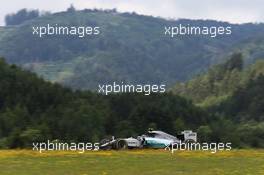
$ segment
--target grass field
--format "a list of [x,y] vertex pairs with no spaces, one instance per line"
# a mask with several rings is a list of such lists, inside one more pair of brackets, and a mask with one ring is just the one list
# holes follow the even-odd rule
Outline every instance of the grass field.
[[264,150],[236,150],[223,152],[219,152],[215,154],[211,154],[210,152],[177,152],[173,154],[159,150],[144,150],[122,151],[106,151],[88,152],[81,154],[74,152],[48,152],[40,153],[27,150],[2,150],[0,153],[0,174],[7,175],[109,175],[165,175],[171,175],[175,174],[184,175],[208,175],[206,174],[219,175],[229,174],[232,175],[264,175]]

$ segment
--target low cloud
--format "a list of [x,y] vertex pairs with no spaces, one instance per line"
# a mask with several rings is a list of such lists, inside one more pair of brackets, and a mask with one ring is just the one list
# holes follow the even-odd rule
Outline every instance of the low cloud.
[[142,14],[165,17],[168,18],[180,18],[203,19],[211,19],[223,21],[228,21],[234,23],[257,22],[264,22],[264,13],[263,11],[264,1],[260,0],[213,0],[152,0],[81,0],[48,0],[44,1],[38,0],[29,0],[25,1],[17,0],[10,0],[1,2],[0,17],[0,25],[4,25],[4,16],[9,13],[15,12],[22,8],[37,9],[50,11],[54,12],[57,11],[61,11],[65,9],[72,3],[77,9],[92,8],[116,8],[120,11],[124,12],[126,11],[130,12],[134,11],[138,13]]

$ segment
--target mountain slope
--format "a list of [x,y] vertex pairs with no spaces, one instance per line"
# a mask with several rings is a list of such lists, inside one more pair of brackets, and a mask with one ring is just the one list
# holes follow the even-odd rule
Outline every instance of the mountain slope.
[[250,82],[256,79],[260,76],[264,74],[264,61],[260,60],[248,67],[243,67],[243,59],[241,53],[233,54],[230,59],[226,62],[209,68],[208,72],[200,75],[184,83],[179,83],[174,86],[171,90],[176,94],[186,97],[193,100],[197,104],[203,106],[208,107],[221,104],[224,101],[233,96],[236,91],[247,86],[249,86]]
[[[121,137],[126,137],[143,133],[150,127],[155,127],[170,133],[174,133],[178,132],[184,127],[194,129],[205,123],[208,119],[208,115],[201,109],[195,106],[189,101],[177,96],[170,94],[159,94],[146,96],[142,94],[122,94],[105,96],[87,91],[82,92],[78,91],[74,92],[59,85],[44,81],[33,74],[14,65],[8,65],[0,58],[0,148],[31,147],[33,142],[44,142],[57,139],[66,142],[97,142],[107,135],[113,135]],[[177,121],[182,121],[178,125]]]
[[245,87],[242,87],[235,91],[233,95],[217,107],[216,110],[220,111],[223,110],[225,115],[234,116],[237,121],[247,121],[251,120],[259,122],[264,120],[264,107],[263,109],[264,101],[264,96],[263,92],[264,84],[264,74],[261,74],[255,78],[251,79],[250,80],[246,85]]
[[[146,96],[141,94],[121,94],[105,96],[92,93],[87,91],[83,92],[78,91],[74,92],[59,85],[50,83],[38,78],[35,74],[22,70],[16,66],[7,64],[1,60],[0,65],[0,148],[32,147],[32,142],[44,142],[48,140],[58,139],[64,142],[96,142],[107,135],[113,135],[120,137],[135,136],[142,133],[149,127],[160,129],[173,134],[185,129],[191,129],[198,132],[199,141],[212,142],[232,142],[232,147],[263,147],[264,141],[263,135],[264,131],[263,124],[263,78],[260,71],[255,71],[256,78],[251,80],[242,88],[237,90],[219,105],[215,106],[209,110],[205,110],[192,104],[190,101],[170,93]],[[260,66],[263,70],[263,64],[257,64],[256,68]]]
[[228,61],[219,65],[211,67],[208,72],[200,75],[184,83],[179,83],[171,89],[173,93],[190,99],[211,114],[211,122],[210,122],[204,126],[200,126],[198,130],[201,139],[205,141],[210,138],[213,140],[218,138],[218,141],[231,141],[232,145],[236,145],[242,147],[263,147],[264,122],[264,109],[263,111],[264,99],[263,93],[264,85],[264,61],[260,60],[248,67],[243,68],[242,63],[243,63],[241,54],[234,54]]
[[[206,70],[209,66],[223,61],[227,55],[235,50],[247,48],[257,34],[264,41],[262,34],[264,30],[263,24],[251,24],[235,25],[216,21],[190,20],[182,19],[176,21],[125,13],[118,13],[114,11],[82,10],[84,11],[64,12],[58,13],[37,18],[17,26],[0,29],[6,31],[0,35],[0,55],[8,58],[8,62],[19,64],[37,73],[46,79],[63,83],[74,88],[83,89],[95,89],[99,84],[117,81],[122,81],[130,83],[164,83],[169,86],[175,84],[176,81],[183,81],[202,71]],[[32,35],[32,26],[48,25],[47,24],[71,26],[100,26],[102,35],[85,38],[54,36],[48,37],[38,38]],[[179,37],[171,38],[168,36],[164,36],[164,26],[174,26],[178,24],[200,26],[232,26],[233,30],[233,34],[229,36],[221,36],[216,38],[212,38],[203,36]],[[262,49],[255,50],[248,52],[248,57],[252,59],[256,59],[263,55]],[[244,45],[245,41],[248,45]]]

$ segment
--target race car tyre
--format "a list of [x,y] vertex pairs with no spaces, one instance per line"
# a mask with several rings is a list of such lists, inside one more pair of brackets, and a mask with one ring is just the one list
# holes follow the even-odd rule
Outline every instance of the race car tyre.
[[119,139],[121,140],[117,140],[115,144],[115,149],[119,150],[123,150],[128,149],[128,145],[126,141],[127,140]]

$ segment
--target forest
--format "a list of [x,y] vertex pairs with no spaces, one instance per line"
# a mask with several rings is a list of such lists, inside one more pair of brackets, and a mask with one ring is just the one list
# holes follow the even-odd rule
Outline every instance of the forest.
[[[49,81],[56,82],[75,89],[94,90],[102,83],[122,82],[136,84],[165,84],[167,88],[174,86],[176,82],[180,82],[189,80],[194,76],[204,72],[213,65],[224,62],[232,53],[238,50],[244,53],[245,64],[249,65],[253,63],[257,60],[264,57],[263,49],[264,43],[264,25],[252,23],[244,24],[234,24],[211,20],[197,20],[183,19],[171,20],[149,16],[141,15],[134,13],[121,13],[114,10],[99,10],[94,9],[74,10],[71,8],[65,11],[56,13],[41,13],[36,17],[32,16],[37,10],[29,10],[8,15],[13,20],[21,19],[16,21],[16,25],[11,25],[6,21],[7,25],[0,28],[0,56],[4,57],[8,63],[19,65],[26,69],[36,73],[40,76]],[[77,26],[81,26],[100,27],[100,35],[93,35],[81,38],[76,35],[64,36],[66,35],[44,35],[40,40],[39,35],[33,35],[32,26],[47,26],[48,23],[51,26],[62,26],[66,27]],[[164,27],[173,26],[180,26],[212,27],[232,27],[232,35],[220,35],[214,38],[209,35],[185,35],[171,38],[169,35],[164,35]]]
[[[196,131],[200,142],[231,142],[235,148],[264,147],[264,81],[263,24],[233,24],[210,20],[193,20],[185,19],[171,20],[149,16],[139,15],[135,13],[120,13],[115,10],[105,10],[91,9],[77,10],[72,6],[65,11],[54,13],[23,9],[15,13],[6,16],[6,26],[0,28],[0,53],[3,57],[0,62],[0,148],[22,148],[31,147],[32,142],[51,140],[60,140],[65,142],[78,141],[96,142],[107,136],[127,137],[142,134],[149,128],[158,129],[175,135],[183,130],[190,129]],[[72,26],[100,26],[101,36],[83,39],[71,37],[43,37],[40,41],[32,33],[32,26],[39,26],[44,24]],[[213,39],[209,37],[181,37],[172,39],[163,35],[164,26],[174,26],[179,24],[198,26],[232,26],[232,35],[227,37],[223,36]],[[115,81],[131,84],[165,84],[168,92],[151,94],[147,96],[142,93],[118,93],[107,95],[99,94],[94,91],[99,83],[109,84]]]
[[[33,142],[49,140],[61,140],[65,142],[77,141],[98,141],[104,137],[114,135],[119,137],[136,136],[143,133],[149,128],[162,130],[171,134],[175,134],[186,129],[191,129],[198,132],[199,141],[231,142],[233,147],[241,148],[250,147],[264,147],[264,113],[263,108],[264,102],[263,89],[264,85],[263,62],[258,62],[250,67],[243,68],[243,60],[241,54],[234,54],[227,62],[216,66],[204,74],[184,84],[177,85],[169,92],[162,94],[152,94],[148,96],[138,93],[126,93],[112,94],[107,96],[90,91],[72,90],[56,83],[47,82],[35,74],[14,65],[9,65],[1,58],[0,66],[0,148],[21,148],[30,147]],[[205,87],[196,85],[208,80],[211,84]],[[227,85],[226,81],[235,83]],[[188,98],[187,94],[192,94]]]

